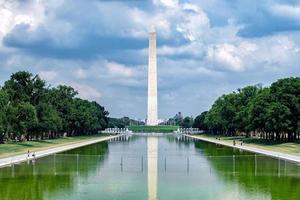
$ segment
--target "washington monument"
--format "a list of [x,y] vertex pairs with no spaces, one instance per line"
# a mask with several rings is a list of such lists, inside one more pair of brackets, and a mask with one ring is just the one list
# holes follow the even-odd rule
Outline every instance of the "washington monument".
[[154,26],[152,26],[149,32],[149,41],[148,62],[148,104],[147,119],[147,123],[145,124],[153,126],[154,125],[158,125],[157,102],[157,65],[156,44],[156,32]]

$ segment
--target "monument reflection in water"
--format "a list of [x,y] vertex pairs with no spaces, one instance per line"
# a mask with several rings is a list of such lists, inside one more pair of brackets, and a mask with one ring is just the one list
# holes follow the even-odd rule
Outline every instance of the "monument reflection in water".
[[156,200],[157,198],[157,163],[158,157],[157,159],[158,153],[158,138],[154,136],[148,136],[147,139],[147,151],[148,175],[148,200]]

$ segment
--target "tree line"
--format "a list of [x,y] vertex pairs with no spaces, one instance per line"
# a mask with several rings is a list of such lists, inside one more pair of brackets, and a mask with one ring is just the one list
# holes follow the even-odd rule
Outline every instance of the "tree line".
[[129,117],[115,118],[109,117],[108,120],[108,127],[111,128],[123,128],[128,127],[134,125],[134,126],[139,125],[145,125],[145,123],[143,121],[131,119]]
[[209,133],[226,135],[230,136],[237,135],[245,135],[248,137],[253,136],[274,141],[291,141],[299,139],[300,127],[300,77],[292,77],[290,78],[280,79],[276,82],[272,83],[270,87],[263,87],[259,85],[245,87],[229,94],[223,95],[217,99],[209,110],[202,113],[195,118],[193,126],[202,129]]
[[0,89],[0,143],[7,141],[17,141],[37,139],[54,138],[60,137],[64,135],[71,136],[94,134],[108,126],[108,113],[98,102],[85,100],[77,97],[78,92],[69,86],[61,85],[54,87],[47,86],[45,81],[38,76],[26,71],[20,71],[11,75],[10,79],[6,81]]

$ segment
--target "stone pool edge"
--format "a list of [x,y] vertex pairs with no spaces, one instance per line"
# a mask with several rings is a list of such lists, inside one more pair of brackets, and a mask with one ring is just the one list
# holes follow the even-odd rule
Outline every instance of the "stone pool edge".
[[1,168],[15,164],[18,164],[27,161],[40,158],[43,157],[53,154],[58,153],[69,150],[74,149],[85,146],[101,142],[109,140],[115,138],[119,137],[122,135],[118,135],[114,136],[107,136],[103,137],[93,140],[89,141],[85,141],[71,144],[67,144],[62,146],[57,147],[53,147],[45,150],[35,151],[35,158],[31,157],[32,153],[31,151],[29,159],[27,153],[25,154],[18,155],[0,159],[0,168]]
[[242,146],[238,144],[235,145],[226,143],[221,141],[216,140],[207,138],[204,138],[200,136],[195,136],[184,134],[184,136],[195,139],[201,140],[203,141],[221,145],[229,147],[243,150],[248,151],[254,153],[261,154],[275,158],[289,161],[294,162],[300,164],[300,156],[296,156],[284,153],[277,152],[266,150],[260,149],[258,148],[245,146],[245,144]]

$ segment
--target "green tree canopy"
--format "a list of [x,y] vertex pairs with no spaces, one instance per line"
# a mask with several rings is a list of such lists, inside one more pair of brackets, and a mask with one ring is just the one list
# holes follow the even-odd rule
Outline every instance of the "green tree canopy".
[[300,110],[300,77],[295,78],[289,78],[281,79],[273,83],[270,87],[264,88],[258,85],[245,87],[229,94],[223,95],[216,100],[208,112],[196,118],[195,122],[205,124],[209,132],[217,134],[233,135],[238,134],[244,134],[249,135],[253,133],[269,140],[294,140],[299,138]]
[[33,138],[38,139],[59,137],[65,133],[68,135],[82,135],[96,133],[108,126],[108,112],[100,105],[96,102],[81,99],[77,97],[77,92],[72,87],[61,85],[54,87],[46,86],[46,82],[38,76],[25,71],[20,71],[11,75],[10,79],[5,82],[3,88],[0,89],[0,143],[3,143],[5,137],[13,140],[20,140],[25,137],[28,140]]

